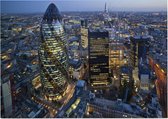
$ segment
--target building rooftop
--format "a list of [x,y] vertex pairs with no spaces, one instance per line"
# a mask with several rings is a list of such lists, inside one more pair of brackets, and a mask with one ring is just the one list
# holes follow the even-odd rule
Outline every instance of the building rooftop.
[[85,85],[85,81],[81,80],[78,80],[76,86],[79,87],[84,87]]
[[95,32],[107,32],[107,30],[99,28],[93,28],[95,29],[91,28],[90,27],[89,32],[93,33],[92,32],[94,33]]
[[77,69],[81,66],[82,62],[81,60],[70,59],[69,61],[69,65],[76,69]]
[[95,98],[92,102],[88,103],[91,104],[96,105],[103,108],[106,107],[106,109],[111,110],[115,110],[116,113],[119,111],[126,114],[134,116],[132,115],[136,116],[135,117],[140,114],[140,109],[138,107],[134,107],[131,105],[121,102],[123,101],[116,100],[118,101],[106,100],[108,99]]
[[122,66],[120,70],[122,74],[123,73],[128,74],[132,72],[132,71],[131,67],[126,66]]
[[90,92],[86,90],[81,90],[81,86],[83,88],[85,83],[86,82],[81,80],[77,82],[76,87],[80,87],[80,90],[79,88],[75,88],[75,91],[72,98],[69,101],[57,114],[56,117],[75,117],[73,116],[78,117],[83,117],[84,114],[86,109],[87,103],[88,102],[86,102],[89,97]]
[[76,36],[72,37],[71,37],[69,41],[69,43],[73,42],[77,41],[75,42],[79,42],[79,41],[78,37],[74,37]]
[[60,21],[61,21],[61,15],[58,9],[54,3],[51,3],[48,7],[44,15],[43,20],[43,21],[47,21],[49,23],[53,23],[51,22],[55,20],[56,22],[57,20]]
[[148,36],[136,36],[129,38],[133,41],[147,41],[151,38]]

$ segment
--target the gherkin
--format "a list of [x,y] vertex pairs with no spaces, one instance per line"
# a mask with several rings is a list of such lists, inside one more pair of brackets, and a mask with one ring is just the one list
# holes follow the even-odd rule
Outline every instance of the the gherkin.
[[67,87],[67,81],[68,77],[67,70],[67,56],[66,47],[65,43],[66,41],[63,28],[61,24],[61,16],[59,11],[57,7],[52,3],[51,3],[47,9],[44,15],[41,25],[41,38],[39,52],[40,72],[41,79],[43,90],[43,94],[47,100],[59,100],[64,94]]

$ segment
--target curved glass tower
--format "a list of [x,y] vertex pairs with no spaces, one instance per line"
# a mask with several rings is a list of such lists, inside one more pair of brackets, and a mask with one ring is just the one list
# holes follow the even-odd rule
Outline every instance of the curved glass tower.
[[44,15],[41,25],[41,38],[39,52],[40,72],[41,80],[43,89],[43,93],[46,99],[49,100],[57,100],[61,99],[62,95],[63,97],[67,87],[67,80],[68,76],[67,69],[67,56],[66,47],[65,43],[66,41],[63,28],[60,22],[61,22],[61,16],[59,11],[57,7],[52,3],[51,3],[47,9]]

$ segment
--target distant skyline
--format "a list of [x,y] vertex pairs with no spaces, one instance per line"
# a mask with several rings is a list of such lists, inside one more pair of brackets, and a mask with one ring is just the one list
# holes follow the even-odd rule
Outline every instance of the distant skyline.
[[2,0],[1,3],[1,13],[44,13],[46,9],[50,3],[55,3],[58,8],[61,12],[68,11],[103,11],[104,9],[105,3],[106,1],[109,11],[167,11],[167,0],[42,0],[44,1],[38,0],[16,0],[18,1],[12,0]]

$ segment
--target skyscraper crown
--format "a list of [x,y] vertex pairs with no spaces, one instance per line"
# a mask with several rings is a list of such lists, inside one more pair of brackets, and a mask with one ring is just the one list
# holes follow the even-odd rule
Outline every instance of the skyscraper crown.
[[61,15],[58,9],[54,3],[51,3],[48,7],[44,15],[43,20],[44,20],[50,23],[51,22],[54,20],[57,21],[55,20],[61,21]]

